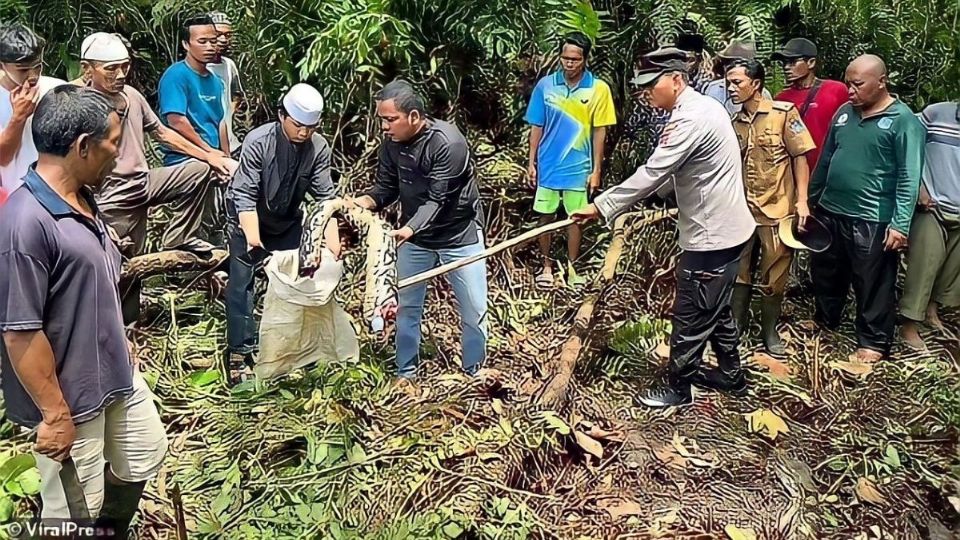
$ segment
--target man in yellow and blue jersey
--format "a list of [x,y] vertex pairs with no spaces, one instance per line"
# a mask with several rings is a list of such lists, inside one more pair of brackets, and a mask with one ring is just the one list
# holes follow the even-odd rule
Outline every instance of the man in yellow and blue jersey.
[[[553,222],[562,201],[567,216],[588,205],[588,194],[598,191],[601,186],[601,167],[607,126],[616,125],[615,110],[609,86],[585,68],[592,42],[582,33],[573,33],[564,37],[560,45],[560,69],[540,80],[535,88],[524,119],[531,125],[528,173],[536,189],[534,209],[540,216],[540,226]],[[543,234],[539,240],[544,265],[536,280],[538,285],[550,287],[553,283],[553,267],[550,255],[551,235]],[[572,263],[579,257],[581,234],[579,224],[568,227],[568,251],[570,276],[575,284],[579,280],[572,270]]]

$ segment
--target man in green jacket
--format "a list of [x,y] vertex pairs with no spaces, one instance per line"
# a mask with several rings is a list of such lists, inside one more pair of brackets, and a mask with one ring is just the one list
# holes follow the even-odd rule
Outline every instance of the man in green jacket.
[[889,93],[886,68],[882,59],[873,55],[862,55],[849,64],[845,76],[850,102],[839,109],[833,120],[810,185],[810,198],[816,207],[813,213],[830,229],[834,241],[827,251],[811,255],[811,274],[816,295],[816,321],[823,326],[834,329],[840,324],[849,288],[852,283],[856,298],[856,333],[858,349],[851,359],[863,362],[877,361],[889,353],[894,337],[896,311],[895,292],[899,253],[906,246],[919,189],[924,152],[925,134],[923,126],[908,107]]

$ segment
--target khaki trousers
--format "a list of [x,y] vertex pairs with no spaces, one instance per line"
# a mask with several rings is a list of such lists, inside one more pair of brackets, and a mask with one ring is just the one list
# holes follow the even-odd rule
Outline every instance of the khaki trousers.
[[[151,479],[161,467],[168,445],[165,431],[151,393],[139,371],[133,370],[133,394],[109,404],[99,416],[76,427],[76,438],[71,453],[92,520],[98,516],[104,500],[105,464],[109,463],[111,474],[125,482],[141,482]],[[35,454],[41,478],[42,519],[71,519],[65,493],[59,475],[61,464],[42,455]]]
[[203,222],[213,207],[212,190],[209,165],[194,159],[174,166],[151,169],[144,179],[114,179],[108,178],[97,197],[98,204],[108,223],[122,239],[129,239],[131,245],[124,251],[124,255],[131,257],[142,253],[146,243],[148,209],[160,205],[170,205],[172,212],[171,220],[164,226],[162,237],[162,249],[172,249],[197,236]]
[[954,307],[960,305],[960,223],[953,224],[941,222],[934,214],[917,210],[912,222],[907,255],[907,268],[904,286],[904,292],[900,302],[900,313],[904,318],[919,322],[924,320],[927,307],[931,300],[945,307]]
[[[164,225],[162,235],[162,249],[172,249],[199,235],[201,228],[213,209],[213,191],[208,164],[193,159],[174,166],[151,169],[145,177],[140,179],[125,179],[107,178],[97,196],[98,205],[106,220],[120,238],[120,248],[123,255],[129,258],[143,253],[146,244],[148,211],[152,206],[169,205],[172,211],[171,219]],[[137,279],[123,280],[120,285],[123,317],[125,325],[135,322],[139,316],[141,282]]]
[[[737,284],[753,285],[765,296],[784,294],[787,285],[792,258],[792,250],[781,242],[778,232],[778,226],[758,225],[754,234],[745,246],[740,262],[739,272],[737,278]],[[757,279],[753,279],[754,273],[758,274]]]

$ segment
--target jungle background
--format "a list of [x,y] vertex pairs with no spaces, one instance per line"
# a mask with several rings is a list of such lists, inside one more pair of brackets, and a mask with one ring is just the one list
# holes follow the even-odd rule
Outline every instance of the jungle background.
[[[684,410],[665,413],[637,409],[632,394],[650,382],[663,358],[677,249],[671,216],[656,210],[612,233],[598,226],[588,231],[582,272],[594,279],[587,287],[537,291],[530,278],[538,263],[533,245],[488,260],[491,285],[491,364],[507,373],[503,387],[491,393],[456,376],[458,329],[450,291],[441,279],[430,294],[424,334],[423,395],[417,400],[390,392],[392,349],[361,331],[363,358],[353,365],[320,364],[281,381],[226,388],[218,371],[225,333],[221,292],[206,273],[152,278],[147,283],[137,342],[172,441],[168,462],[141,505],[140,534],[143,538],[521,539],[526,538],[786,538],[954,538],[960,528],[957,436],[960,425],[960,320],[948,312],[946,332],[928,334],[932,352],[923,355],[897,350],[894,359],[866,368],[844,361],[854,347],[850,322],[836,334],[809,329],[810,297],[797,279],[781,329],[792,353],[785,363],[754,354],[749,336],[744,348],[751,369],[752,393],[739,401],[709,394]],[[960,97],[960,2],[944,0],[717,0],[247,0],[0,0],[0,20],[23,20],[49,41],[45,74],[73,79],[81,40],[92,31],[120,32],[130,40],[136,60],[132,84],[154,101],[157,79],[180,56],[177,26],[190,13],[219,9],[232,17],[245,97],[238,124],[240,134],[273,117],[282,90],[301,80],[316,85],[327,99],[322,132],[335,149],[335,176],[342,194],[350,194],[369,182],[379,135],[371,96],[384,82],[403,75],[428,95],[433,115],[456,121],[474,146],[488,219],[488,244],[515,236],[535,223],[524,173],[526,130],[521,118],[533,85],[554,68],[559,35],[579,29],[596,41],[589,67],[611,84],[621,120],[608,139],[605,185],[632,171],[650,151],[649,133],[626,84],[639,53],[671,42],[684,25],[693,24],[718,51],[732,38],[754,38],[762,59],[790,37],[807,36],[820,46],[820,76],[840,79],[848,59],[869,51],[886,59],[897,95],[914,108]],[[29,517],[37,511],[39,481],[25,440],[4,420],[0,448],[0,523]],[[340,297],[358,321],[363,272],[352,271]],[[772,93],[784,84],[777,69],[768,69]],[[361,257],[350,255],[349,266],[357,271]]]

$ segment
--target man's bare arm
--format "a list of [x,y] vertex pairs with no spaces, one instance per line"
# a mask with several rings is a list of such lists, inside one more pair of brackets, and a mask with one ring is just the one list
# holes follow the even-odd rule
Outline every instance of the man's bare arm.
[[70,417],[70,411],[61,391],[56,374],[56,364],[51,345],[43,331],[9,331],[2,334],[9,354],[11,365],[21,383],[41,412],[45,421],[59,418],[63,415]]
[[3,337],[14,373],[41,413],[43,419],[38,428],[35,450],[39,453],[57,461],[62,461],[69,456],[76,434],[70,409],[62,393],[56,373],[56,361],[49,341],[44,332],[40,330],[12,331],[3,332]]
[[186,116],[175,113],[168,113],[166,117],[169,127],[177,132],[193,144],[206,151],[213,151],[218,152],[221,150],[212,147],[203,140],[190,123]]
[[231,155],[230,143],[229,140],[226,124],[225,122],[221,121],[219,128],[219,134],[221,146],[220,150],[227,156]]
[[179,132],[161,125],[155,130],[149,133],[152,137],[175,151],[208,163],[216,170],[222,174],[228,174],[229,172],[222,156],[219,151],[208,151],[192,143],[184,137]]

